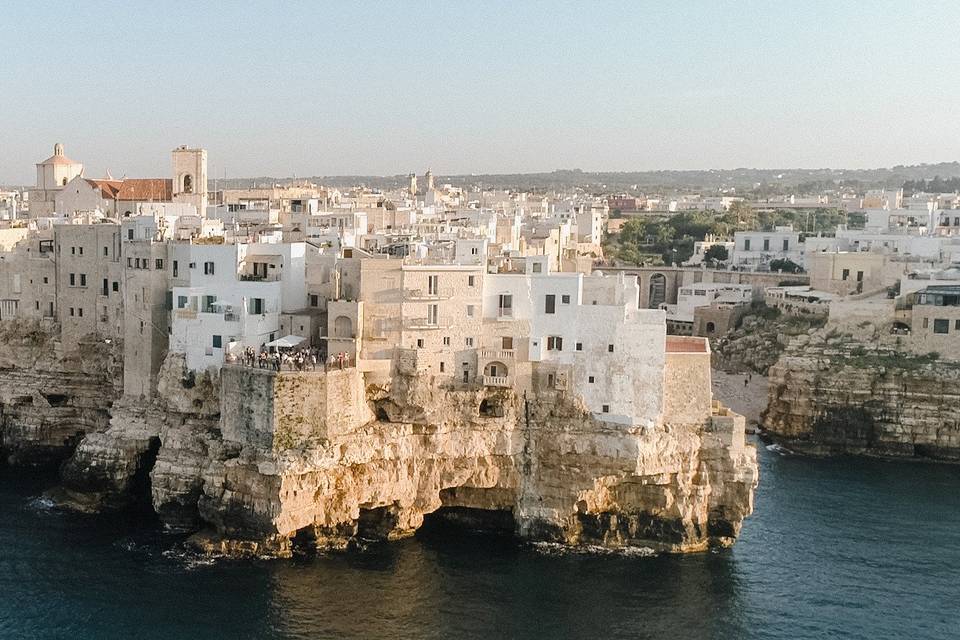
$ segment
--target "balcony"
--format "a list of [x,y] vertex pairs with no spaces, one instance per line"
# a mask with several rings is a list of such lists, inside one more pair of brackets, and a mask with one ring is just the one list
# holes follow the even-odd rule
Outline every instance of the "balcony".
[[453,323],[451,319],[446,317],[441,317],[433,321],[429,318],[408,318],[404,319],[404,329],[436,329],[449,328],[453,326]]
[[508,388],[512,387],[511,381],[509,376],[492,376],[485,375],[481,376],[482,386]]
[[435,290],[413,289],[404,289],[403,294],[404,300],[412,301],[425,300],[433,300],[450,299],[453,295],[453,288],[440,288]]
[[249,282],[272,282],[281,281],[281,273],[267,274],[240,273],[238,276],[240,281]]
[[515,350],[504,350],[482,349],[478,349],[478,357],[483,360],[488,360],[501,361],[514,359]]

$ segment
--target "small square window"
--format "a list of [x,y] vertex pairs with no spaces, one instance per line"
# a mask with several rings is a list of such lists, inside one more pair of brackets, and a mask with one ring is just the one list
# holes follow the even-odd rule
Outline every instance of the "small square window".
[[465,340],[466,347],[473,347],[474,345],[474,341],[473,337],[467,337]]
[[220,335],[213,335],[212,338],[212,346],[215,348],[222,348],[222,336]]
[[610,352],[610,353],[614,352],[614,345],[612,344],[608,344],[608,352]]
[[609,406],[608,404],[604,404],[603,406],[602,404],[602,412],[605,413],[609,413]]
[[119,290],[119,283],[116,281],[115,280],[112,284],[112,289],[114,292],[118,292]]
[[451,338],[449,336],[445,336],[444,338],[443,336],[443,345],[446,346],[450,346],[451,342]]
[[468,286],[473,287],[475,286],[475,276],[471,275],[469,276],[468,277]]
[[564,304],[570,304],[570,295],[566,294],[562,294],[564,295],[561,295],[561,303]]
[[581,351],[583,350],[583,346],[581,342],[577,342],[575,346],[575,350],[577,351]]
[[595,380],[594,376],[589,376],[588,379],[588,383],[592,384],[596,381]]
[[424,346],[424,340],[422,339],[417,339],[416,344],[417,344],[417,348],[423,348]]
[[442,374],[445,370],[445,363],[441,361],[439,364],[439,370]]

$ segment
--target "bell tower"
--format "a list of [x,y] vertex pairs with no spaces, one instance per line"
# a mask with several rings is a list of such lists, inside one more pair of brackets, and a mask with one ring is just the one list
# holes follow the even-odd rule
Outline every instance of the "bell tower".
[[207,157],[206,150],[201,148],[188,148],[185,144],[172,151],[173,183],[173,202],[177,203],[192,204],[196,207],[198,215],[204,218],[208,201],[207,184]]

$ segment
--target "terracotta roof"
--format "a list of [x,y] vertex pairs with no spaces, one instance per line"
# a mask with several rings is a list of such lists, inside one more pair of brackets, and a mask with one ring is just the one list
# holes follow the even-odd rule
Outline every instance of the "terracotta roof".
[[38,164],[45,165],[51,165],[49,164],[58,165],[77,165],[82,164],[62,155],[54,155]]
[[124,179],[116,196],[117,201],[143,201],[166,202],[172,201],[173,188],[171,179],[149,178],[145,179]]
[[699,337],[677,336],[666,336],[666,353],[708,353],[707,343],[707,338]]
[[100,189],[101,197],[105,199],[115,199],[121,187],[123,181],[98,179],[84,179],[91,187]]

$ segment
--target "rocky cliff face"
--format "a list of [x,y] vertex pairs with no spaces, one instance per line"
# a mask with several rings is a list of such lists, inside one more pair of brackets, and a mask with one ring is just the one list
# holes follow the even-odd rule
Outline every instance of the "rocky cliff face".
[[937,355],[917,356],[906,352],[886,327],[864,322],[856,327],[843,329],[830,326],[793,339],[783,356],[769,371],[769,404],[760,421],[772,436],[794,449],[817,454],[849,453],[960,460],[960,363],[942,360]]
[[119,396],[122,380],[122,345],[100,341],[86,341],[67,349],[55,338],[57,331],[38,322],[0,323],[0,409],[0,462],[20,465],[55,466],[68,457],[85,434],[104,430],[109,422],[111,405]]
[[[62,485],[53,496],[66,506],[91,512],[148,503],[167,527],[194,532],[193,544],[214,553],[288,555],[295,549],[342,548],[364,539],[395,539],[412,534],[428,518],[444,518],[476,526],[505,528],[524,538],[578,545],[637,546],[668,552],[696,551],[732,542],[750,511],[758,475],[754,448],[743,441],[743,419],[719,406],[696,422],[630,427],[596,420],[567,392],[547,390],[526,399],[509,388],[439,387],[426,377],[396,375],[388,386],[369,385],[355,368],[327,373],[281,373],[227,366],[219,377],[187,374],[181,358],[172,354],[163,365],[157,397],[149,403],[123,398],[97,409],[98,422],[85,425],[61,471]],[[30,438],[18,439],[21,453],[30,449]]]

